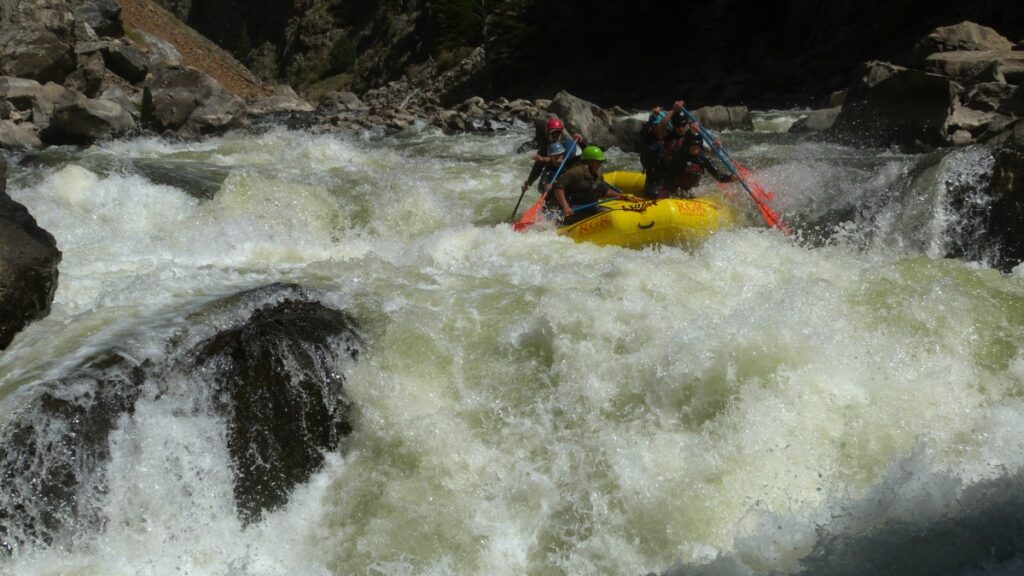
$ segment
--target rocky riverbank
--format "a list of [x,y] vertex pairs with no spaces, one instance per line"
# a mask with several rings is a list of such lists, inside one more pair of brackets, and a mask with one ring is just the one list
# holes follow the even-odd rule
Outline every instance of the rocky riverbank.
[[914,46],[914,65],[910,67],[877,61],[864,63],[857,78],[844,92],[836,95],[835,106],[813,112],[792,127],[792,132],[817,133],[819,137],[852,145],[894,146],[913,151],[980,144],[992,148],[995,159],[994,177],[988,192],[993,201],[988,234],[1004,247],[1002,266],[1010,267],[1024,259],[1024,234],[1020,231],[1024,218],[1024,140],[1024,50],[992,29],[970,22],[937,28]]

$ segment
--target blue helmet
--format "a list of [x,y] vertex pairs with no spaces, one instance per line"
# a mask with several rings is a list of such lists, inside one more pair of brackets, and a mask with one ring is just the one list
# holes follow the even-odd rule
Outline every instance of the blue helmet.
[[553,142],[548,145],[546,152],[548,156],[555,156],[563,154],[566,152],[565,146],[560,142]]

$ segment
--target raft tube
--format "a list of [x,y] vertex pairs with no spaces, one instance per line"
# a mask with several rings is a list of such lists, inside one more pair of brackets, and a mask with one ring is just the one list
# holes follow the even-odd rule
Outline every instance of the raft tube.
[[[734,213],[721,197],[710,196],[694,199],[668,199],[633,202],[614,200],[602,203],[593,215],[558,228],[558,233],[580,242],[638,248],[656,244],[687,245],[699,243],[721,229],[736,226],[737,219]],[[612,172],[604,175],[606,181],[629,194],[639,194],[644,190],[645,174],[633,172]]]

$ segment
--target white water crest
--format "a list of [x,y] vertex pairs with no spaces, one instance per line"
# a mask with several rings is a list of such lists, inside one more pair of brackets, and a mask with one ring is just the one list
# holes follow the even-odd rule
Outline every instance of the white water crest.
[[[352,442],[276,511],[247,528],[235,517],[223,423],[185,410],[187,397],[145,395],[111,438],[103,528],[66,547],[28,547],[0,560],[0,570],[15,574],[195,575],[374,574],[400,575],[643,574],[707,564],[713,574],[796,573],[824,534],[864,533],[891,520],[927,523],[971,505],[960,500],[969,487],[1016,476],[1024,463],[1024,280],[973,261],[943,259],[943,241],[963,237],[964,222],[951,226],[942,191],[955,174],[976,182],[987,163],[983,152],[961,151],[939,161],[930,188],[905,185],[917,157],[779,139],[780,134],[734,134],[734,155],[759,173],[787,217],[817,227],[825,242],[753,226],[720,232],[701,247],[634,250],[574,243],[549,231],[515,234],[507,224],[531,156],[514,152],[527,133],[447,136],[420,128],[392,137],[319,135],[276,129],[260,134],[234,134],[190,144],[149,139],[118,142],[12,166],[8,192],[54,234],[64,255],[53,313],[22,332],[0,359],[1,423],[39,383],[52,380],[114,345],[140,359],[160,357],[191,311],[216,297],[277,281],[298,282],[326,304],[351,312],[367,336],[366,350],[345,384],[357,412]],[[612,150],[609,169],[638,167],[637,157]],[[911,209],[893,197],[909,189],[929,202]],[[519,212],[538,197],[530,189]]]

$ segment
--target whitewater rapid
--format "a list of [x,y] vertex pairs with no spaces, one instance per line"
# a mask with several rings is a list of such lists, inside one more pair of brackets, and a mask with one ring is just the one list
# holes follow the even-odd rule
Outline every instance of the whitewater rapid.
[[[352,441],[281,508],[247,528],[235,516],[223,423],[188,413],[184,397],[143,400],[112,436],[102,530],[62,547],[30,546],[0,560],[0,570],[15,574],[199,575],[368,574],[647,574],[702,566],[716,574],[801,573],[805,557],[829,554],[826,544],[904,524],[925,528],[960,517],[988,502],[970,487],[1017,479],[1024,461],[1024,277],[991,269],[983,258],[944,259],[951,245],[972,241],[971,221],[951,211],[948,199],[954,186],[980,187],[992,162],[984,148],[968,149],[929,159],[884,150],[860,151],[771,132],[725,134],[726,142],[778,195],[776,207],[802,230],[793,238],[758,225],[750,205],[750,226],[717,234],[702,247],[632,250],[575,243],[546,231],[517,234],[506,223],[529,165],[529,155],[514,153],[527,132],[446,136],[422,127],[396,136],[316,135],[278,128],[184,144],[147,138],[109,143],[83,151],[54,150],[12,166],[8,192],[55,236],[64,255],[52,314],[22,332],[0,358],[0,426],[35,388],[113,346],[136,359],[158,358],[191,311],[218,297],[280,280],[304,285],[325,304],[351,312],[367,336],[366,350],[345,385],[358,413]],[[638,167],[636,156],[612,150],[609,169]]]

